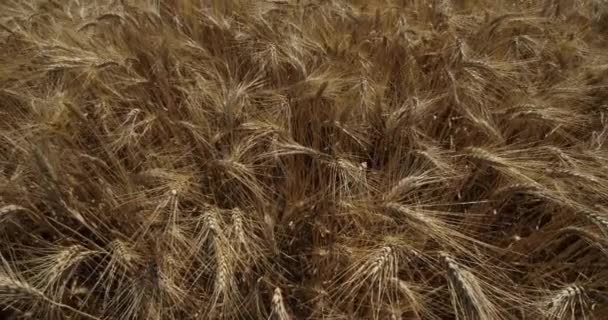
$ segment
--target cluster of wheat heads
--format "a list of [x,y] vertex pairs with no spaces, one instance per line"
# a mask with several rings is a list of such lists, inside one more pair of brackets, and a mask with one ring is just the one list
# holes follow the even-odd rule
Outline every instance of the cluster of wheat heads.
[[359,0],[176,1],[2,0],[0,4],[0,307],[5,316],[22,319],[410,319],[608,319],[608,3],[604,0],[493,1]]

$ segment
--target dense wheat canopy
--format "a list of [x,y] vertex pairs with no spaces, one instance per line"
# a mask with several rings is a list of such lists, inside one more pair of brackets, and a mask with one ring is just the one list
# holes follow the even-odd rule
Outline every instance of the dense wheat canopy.
[[8,319],[176,319],[449,319],[470,320],[533,319],[608,320],[608,0],[497,1],[493,0],[122,0],[0,0],[0,309]]

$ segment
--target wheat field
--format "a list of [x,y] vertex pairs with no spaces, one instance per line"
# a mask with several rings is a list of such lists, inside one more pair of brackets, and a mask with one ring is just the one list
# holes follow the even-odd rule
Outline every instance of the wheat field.
[[249,0],[0,0],[0,310],[2,319],[140,319],[144,320],[213,319],[309,319],[608,320],[608,0]]

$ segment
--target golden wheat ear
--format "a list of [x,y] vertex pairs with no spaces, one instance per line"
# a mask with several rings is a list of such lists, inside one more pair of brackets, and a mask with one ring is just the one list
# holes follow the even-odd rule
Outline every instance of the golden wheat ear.
[[289,320],[293,319],[288,310],[285,303],[283,295],[281,289],[277,287],[274,291],[272,298],[272,308],[271,319],[280,320]]
[[209,305],[205,306],[215,317],[224,318],[231,318],[243,312],[237,308],[243,301],[238,287],[236,275],[239,271],[239,262],[247,264],[246,258],[239,255],[247,253],[240,250],[244,247],[234,239],[230,238],[229,230],[225,224],[223,216],[226,212],[216,207],[207,206],[198,218],[195,241],[198,251],[194,259],[203,266],[195,272],[194,281],[199,281],[203,277],[209,277],[213,279],[209,294]]
[[68,247],[52,247],[47,250],[43,250],[42,255],[31,259],[27,263],[32,266],[31,271],[35,274],[31,277],[30,281],[40,286],[45,294],[55,300],[60,301],[64,299],[69,290],[68,283],[68,279],[79,272],[79,267],[91,262],[99,253],[94,250],[88,249],[80,245],[73,245]]
[[593,300],[588,293],[588,290],[582,286],[573,284],[547,293],[543,299],[545,315],[547,319],[568,319],[572,318],[581,319],[594,319],[592,309],[595,302]]
[[43,316],[47,315],[52,316],[65,316],[70,313],[84,318],[100,320],[100,318],[77,309],[69,305],[62,303],[61,300],[55,300],[48,296],[41,290],[33,286],[29,283],[23,280],[19,276],[8,263],[4,256],[0,256],[2,263],[0,270],[0,303],[8,307],[23,312],[30,312],[37,315]]
[[501,309],[495,299],[496,299],[488,289],[491,288],[492,284],[484,282],[472,273],[470,269],[459,264],[448,254],[443,253],[442,257],[447,268],[447,278],[452,299],[452,305],[455,310],[455,314],[464,319],[507,319],[507,315],[501,314]]
[[377,319],[385,312],[383,305],[393,308],[399,307],[397,302],[398,298],[394,280],[398,278],[401,248],[388,244],[381,247],[364,250],[358,250],[346,249],[350,254],[350,263],[333,281],[330,287],[330,300],[340,304],[354,303],[354,307],[350,312],[354,315],[365,315]]

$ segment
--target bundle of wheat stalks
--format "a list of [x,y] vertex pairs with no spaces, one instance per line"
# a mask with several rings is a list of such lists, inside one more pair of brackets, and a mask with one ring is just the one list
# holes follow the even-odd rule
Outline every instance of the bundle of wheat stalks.
[[462,319],[608,319],[608,2],[604,0],[497,1],[493,0],[231,0],[1,0],[0,5],[0,308],[7,319]]

